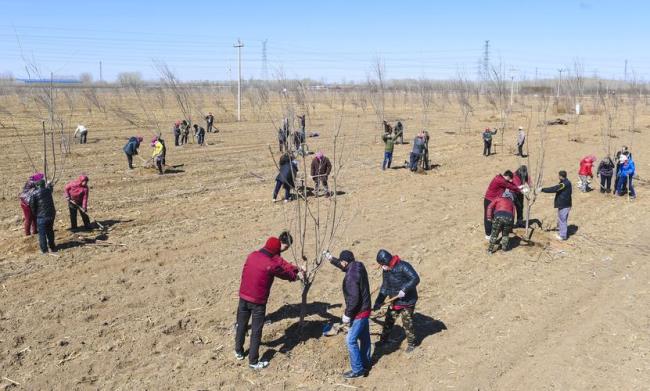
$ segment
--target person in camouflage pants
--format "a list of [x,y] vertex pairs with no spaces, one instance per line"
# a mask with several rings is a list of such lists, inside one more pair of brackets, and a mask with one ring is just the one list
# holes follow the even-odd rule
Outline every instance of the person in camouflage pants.
[[377,261],[382,269],[382,284],[373,307],[373,311],[378,312],[388,298],[390,305],[387,310],[380,340],[376,342],[375,347],[379,348],[383,345],[389,343],[389,336],[395,324],[396,317],[401,315],[402,325],[405,330],[408,344],[406,352],[410,354],[415,348],[417,343],[413,319],[414,310],[418,299],[417,286],[420,281],[419,276],[411,264],[403,260],[397,255],[393,255],[382,249],[377,253]]
[[396,309],[391,306],[387,310],[380,340],[387,341],[390,334],[395,324],[396,317],[401,316],[403,327],[405,331],[407,341],[409,346],[415,346],[416,342],[416,338],[415,329],[413,323],[414,307],[405,307],[398,309]]
[[498,237],[501,232],[502,237],[501,240],[501,248],[505,251],[507,251],[509,247],[509,236],[512,231],[513,227],[513,217],[498,216],[494,218],[488,251],[493,252],[498,242]]
[[488,250],[488,254],[492,254],[497,244],[499,234],[502,234],[501,245],[501,249],[508,252],[509,236],[512,231],[513,227],[515,209],[514,200],[514,196],[509,190],[505,190],[501,197],[498,197],[489,204],[487,210],[487,220],[492,222],[492,229],[489,242]]

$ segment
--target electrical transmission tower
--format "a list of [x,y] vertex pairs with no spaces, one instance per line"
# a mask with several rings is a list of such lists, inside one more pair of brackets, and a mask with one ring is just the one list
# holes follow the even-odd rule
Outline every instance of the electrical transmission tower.
[[484,78],[489,78],[489,40],[486,40],[484,46],[483,68]]
[[268,80],[268,68],[267,49],[267,45],[268,39],[265,39],[262,43],[262,65],[261,76],[262,80]]

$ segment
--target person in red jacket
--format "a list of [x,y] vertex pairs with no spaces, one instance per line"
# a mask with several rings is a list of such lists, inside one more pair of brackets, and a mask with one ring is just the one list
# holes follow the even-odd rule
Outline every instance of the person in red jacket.
[[513,175],[512,171],[508,170],[501,174],[497,174],[490,183],[484,197],[484,227],[486,240],[490,240],[492,229],[492,222],[487,220],[487,209],[491,202],[500,197],[505,190],[509,190],[514,194],[520,193],[520,187],[513,183]]
[[593,179],[593,173],[592,171],[593,165],[596,159],[594,156],[586,156],[580,160],[579,177],[581,182],[580,189],[582,192],[586,192],[590,190],[589,183],[589,179]]
[[253,369],[262,369],[268,366],[268,361],[259,361],[259,349],[265,317],[266,305],[275,277],[290,281],[297,281],[301,269],[283,259],[279,254],[290,246],[292,242],[291,236],[284,232],[281,238],[269,237],[262,249],[252,252],[247,258],[243,268],[239,292],[239,301],[237,313],[237,321],[235,341],[235,356],[239,361],[244,359],[243,345],[249,320],[252,316],[249,356],[249,367]]
[[497,243],[499,234],[502,233],[501,246],[502,251],[508,251],[509,239],[509,234],[512,232],[515,209],[513,193],[506,189],[501,196],[495,199],[490,203],[487,209],[487,220],[493,222],[488,250],[488,254],[492,254]]
[[66,184],[64,191],[65,197],[68,202],[70,216],[71,230],[77,230],[77,211],[79,211],[84,224],[85,229],[90,229],[90,220],[87,214],[87,208],[89,189],[87,184],[89,179],[87,175],[80,175],[77,179]]

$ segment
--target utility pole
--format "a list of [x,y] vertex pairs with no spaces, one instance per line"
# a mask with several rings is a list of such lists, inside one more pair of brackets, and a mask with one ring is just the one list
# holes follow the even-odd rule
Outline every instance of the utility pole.
[[244,45],[240,40],[239,38],[237,42],[237,43],[232,46],[238,49],[238,93],[237,116],[237,120],[241,122],[241,82],[242,78],[241,67],[241,49]]
[[511,82],[510,101],[511,108],[514,102],[515,80],[514,80],[517,69],[513,68],[510,68],[509,70],[511,78]]
[[560,86],[562,79],[562,73],[566,70],[563,68],[559,68],[561,69],[558,69],[559,74],[559,78],[557,86],[557,90],[556,97],[557,98],[559,99],[560,95]]
[[103,80],[103,73],[102,66],[102,62],[100,59],[99,64],[99,81],[102,82]]

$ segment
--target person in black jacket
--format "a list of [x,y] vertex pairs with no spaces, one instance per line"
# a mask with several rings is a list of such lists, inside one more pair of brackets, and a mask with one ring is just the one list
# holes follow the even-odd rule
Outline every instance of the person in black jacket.
[[57,252],[56,248],[54,234],[53,226],[56,215],[55,207],[52,194],[53,189],[50,183],[46,183],[44,178],[36,184],[37,188],[30,200],[29,205],[33,215],[36,217],[39,239],[39,244],[41,253],[46,254],[49,248],[52,252]]
[[614,173],[615,165],[610,156],[608,155],[600,161],[597,171],[597,177],[600,177],[600,193],[611,193],[611,180]]
[[214,117],[212,113],[210,111],[206,117],[205,117],[207,129],[207,132],[211,133],[213,131]]
[[338,259],[332,256],[329,252],[325,252],[325,257],[335,266],[345,272],[345,276],[343,280],[343,291],[345,306],[342,322],[350,326],[346,341],[350,357],[351,369],[342,375],[346,378],[353,378],[366,375],[370,368],[371,350],[371,345],[369,325],[369,318],[371,311],[371,298],[367,271],[363,263],[356,260],[353,253],[348,250],[343,250]]
[[568,218],[570,210],[572,206],[572,183],[567,178],[567,172],[563,170],[559,172],[559,184],[551,187],[538,189],[542,192],[547,193],[555,193],[554,206],[558,211],[558,221],[559,235],[556,236],[558,240],[567,240],[568,236],[567,230],[568,228]]
[[297,174],[298,168],[297,162],[293,161],[289,154],[283,154],[279,162],[279,172],[276,178],[276,184],[273,193],[273,202],[275,202],[281,187],[285,188],[285,202],[288,202],[291,198],[291,189],[295,187],[295,178]]
[[383,281],[373,307],[373,311],[378,311],[382,306],[387,297],[392,301],[386,313],[385,321],[380,339],[376,346],[380,347],[388,342],[388,338],[395,323],[395,316],[401,315],[408,343],[406,351],[408,353],[412,352],[416,344],[416,337],[413,322],[413,315],[418,296],[416,287],[420,281],[418,274],[408,262],[401,260],[399,256],[393,256],[388,251],[381,249],[377,255],[377,261],[381,266],[383,270]]
[[200,146],[204,146],[205,140],[205,129],[202,127],[198,126],[198,124],[194,124],[193,126],[195,130],[195,133],[197,138],[197,142]]

